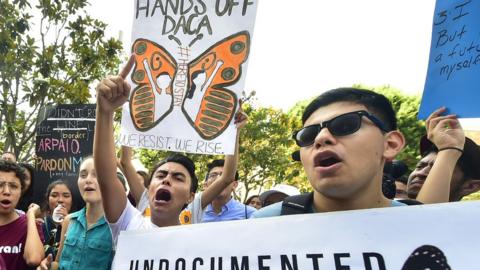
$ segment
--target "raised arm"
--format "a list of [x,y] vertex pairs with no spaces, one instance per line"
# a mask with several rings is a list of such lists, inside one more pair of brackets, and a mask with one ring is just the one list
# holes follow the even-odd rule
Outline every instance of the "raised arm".
[[462,153],[465,141],[465,136],[462,128],[458,120],[455,115],[440,116],[446,108],[440,108],[431,114],[426,121],[427,138],[434,143],[438,150],[437,156],[433,165],[417,197],[417,200],[426,204],[434,203],[449,202],[450,187],[453,174],[456,164]]
[[234,120],[237,129],[235,145],[235,151],[233,155],[226,155],[225,160],[223,172],[221,176],[204,190],[202,193],[201,201],[202,203],[201,207],[204,208],[214,200],[228,185],[234,181],[238,163],[239,151],[239,143],[240,131],[246,124],[248,119],[247,115],[243,112],[240,101],[239,109],[235,116],[235,120]]
[[135,201],[138,204],[142,194],[145,190],[145,186],[142,183],[139,175],[138,175],[132,162],[132,149],[127,146],[122,146],[121,149],[120,159],[120,163],[123,168],[125,176],[129,185],[131,194],[132,194]]
[[40,207],[36,204],[31,204],[29,207],[26,215],[27,219],[27,233],[24,252],[23,256],[28,266],[38,266],[45,256],[42,240],[41,240],[36,222],[36,216],[40,216]]
[[128,99],[130,91],[130,87],[125,79],[134,63],[133,55],[118,76],[110,76],[102,80],[96,88],[97,97],[96,120],[93,153],[98,182],[100,187],[105,215],[109,222],[114,223],[119,219],[127,203],[127,198],[122,185],[118,180],[116,174],[117,167],[116,162],[113,127],[113,117],[115,109],[122,106]]

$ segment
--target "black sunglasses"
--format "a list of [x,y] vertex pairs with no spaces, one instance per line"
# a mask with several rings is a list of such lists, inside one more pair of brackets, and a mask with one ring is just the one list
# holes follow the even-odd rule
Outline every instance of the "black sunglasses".
[[388,132],[381,120],[366,111],[362,110],[347,113],[337,116],[327,121],[317,124],[307,126],[297,131],[292,135],[298,146],[305,147],[313,144],[316,137],[321,130],[326,127],[332,135],[337,136],[345,136],[354,133],[360,129],[362,121],[362,116],[366,117],[370,120],[379,128],[384,132]]

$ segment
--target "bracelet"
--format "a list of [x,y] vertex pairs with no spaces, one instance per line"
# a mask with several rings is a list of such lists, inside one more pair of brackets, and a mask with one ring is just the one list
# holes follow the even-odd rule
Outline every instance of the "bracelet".
[[444,148],[438,149],[438,152],[445,150],[450,150],[450,149],[459,151],[460,152],[463,154],[464,153],[463,149],[461,149],[457,147],[446,147]]

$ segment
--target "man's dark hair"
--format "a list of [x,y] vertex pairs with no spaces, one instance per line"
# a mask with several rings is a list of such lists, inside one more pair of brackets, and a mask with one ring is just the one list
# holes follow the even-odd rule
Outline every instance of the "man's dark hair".
[[382,121],[388,131],[397,130],[397,121],[395,113],[389,100],[385,96],[370,90],[351,88],[337,88],[323,93],[313,100],[305,109],[302,118],[302,122],[304,125],[306,121],[317,109],[339,102],[349,102],[362,105],[366,107],[368,111],[374,115]]
[[395,179],[395,182],[399,182],[404,184],[407,185],[408,181],[408,177],[405,175],[404,175],[400,176],[401,177]]
[[25,169],[20,166],[16,163],[9,161],[0,159],[0,171],[5,172],[14,172],[16,177],[20,180],[22,190],[25,185],[25,180],[26,176],[25,173]]
[[[207,179],[210,172],[213,168],[218,167],[224,167],[225,161],[224,159],[218,159],[213,161],[207,165],[208,170],[206,175],[205,178]],[[235,180],[239,181],[238,180],[239,178],[239,174],[237,170],[235,173]]]
[[156,170],[165,163],[172,162],[180,164],[186,168],[190,175],[191,179],[191,186],[190,191],[195,193],[197,191],[198,185],[198,180],[195,173],[195,165],[193,161],[189,158],[188,157],[181,154],[172,154],[164,159],[157,163],[152,170],[149,181],[150,184]]

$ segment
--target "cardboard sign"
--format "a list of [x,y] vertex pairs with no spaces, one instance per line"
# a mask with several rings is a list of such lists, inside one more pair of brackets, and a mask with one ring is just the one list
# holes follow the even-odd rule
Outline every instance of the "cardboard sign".
[[75,209],[80,209],[84,203],[80,196],[77,183],[79,167],[84,157],[92,155],[95,124],[95,116],[96,104],[81,104],[79,105],[64,105],[50,106],[40,111],[39,115],[38,124],[36,128],[36,147],[34,193],[35,201],[39,203],[43,202],[46,189],[49,184],[57,180],[61,180],[67,183],[73,194]]
[[118,142],[126,146],[205,154],[233,154],[236,131],[233,120],[244,85],[257,5],[258,0],[224,1],[207,1],[203,0],[191,1],[163,1],[133,0],[134,16],[131,53],[135,55],[135,65],[129,77],[132,88],[129,103],[123,107],[122,130]]
[[478,105],[480,84],[480,12],[480,1],[464,0],[455,0],[449,1],[437,0],[434,14],[431,45],[429,63],[426,81],[419,113],[419,119],[425,119],[435,110],[443,106],[447,107],[450,113],[454,113],[463,118],[471,118],[480,117],[480,110]]
[[443,204],[397,207],[352,211],[299,215],[247,220],[189,225],[161,228],[148,231],[127,231],[120,234],[113,269],[137,270],[142,269],[175,270],[252,269],[272,270],[277,269],[407,269],[473,269],[478,263],[477,254],[480,249],[480,234],[476,233],[480,212],[480,202],[460,202]]

